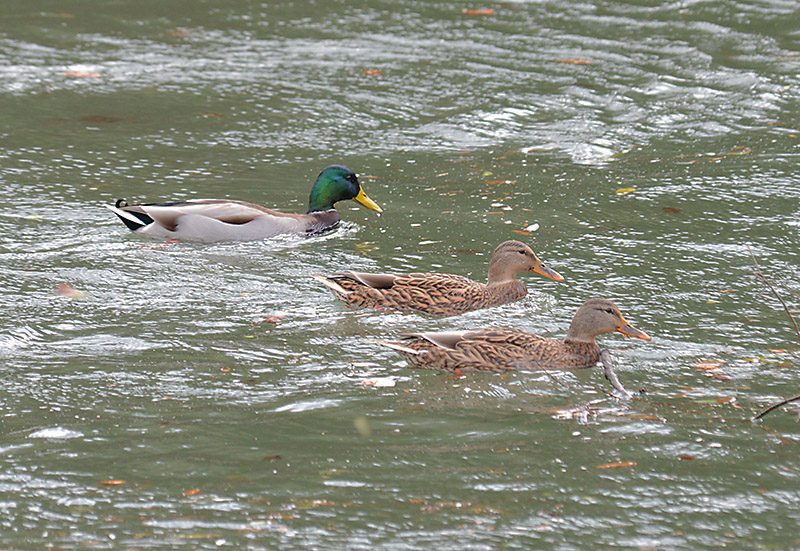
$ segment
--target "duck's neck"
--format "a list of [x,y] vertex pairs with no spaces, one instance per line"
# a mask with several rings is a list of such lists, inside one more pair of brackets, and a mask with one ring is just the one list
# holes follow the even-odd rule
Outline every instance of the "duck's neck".
[[318,179],[312,187],[309,198],[309,205],[307,214],[334,209],[334,203],[342,198],[340,189],[336,182],[328,180],[322,180]]
[[570,327],[564,340],[565,343],[577,343],[596,344],[595,335],[590,334],[578,327],[573,322]]
[[489,269],[487,286],[494,286],[500,284],[512,282],[516,282],[515,273],[508,269],[508,267],[498,262],[493,258],[490,264]]

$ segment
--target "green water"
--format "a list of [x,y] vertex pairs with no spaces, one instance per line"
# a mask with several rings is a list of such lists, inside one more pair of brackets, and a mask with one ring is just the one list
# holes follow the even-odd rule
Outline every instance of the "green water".
[[[767,288],[753,277],[747,242],[791,308],[800,303],[798,178],[800,57],[797,2],[518,2],[474,4],[451,2],[87,2],[5,2],[0,19],[0,451],[0,549],[33,549],[800,549],[800,498],[797,407],[780,409],[754,425],[749,418],[778,399],[800,393],[800,348],[785,313]],[[413,369],[374,342],[410,331],[509,326],[556,337],[564,334],[576,307],[593,295],[611,298],[652,343],[604,335],[625,386],[648,393],[628,403],[609,399],[600,369],[561,373],[472,374],[462,380]],[[380,217],[352,203],[341,204],[342,227],[323,237],[205,245],[148,241],[131,234],[104,206],[123,196],[133,203],[208,197],[243,199],[286,211],[303,212],[311,184],[321,168],[333,162],[350,166],[385,213]],[[489,253],[501,240],[524,239],[566,282],[525,275],[530,294],[521,302],[448,319],[348,310],[309,276],[314,272],[438,270],[485,279]],[[60,283],[84,293],[81,299],[53,294]],[[392,378],[393,388],[364,384],[378,377]],[[492,14],[468,15],[463,9],[493,9]]]

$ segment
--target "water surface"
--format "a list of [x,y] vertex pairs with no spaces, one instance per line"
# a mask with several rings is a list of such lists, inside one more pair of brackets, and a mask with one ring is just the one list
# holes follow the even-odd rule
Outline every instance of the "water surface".
[[[748,420],[762,408],[798,391],[798,343],[784,312],[767,288],[753,277],[747,243],[790,306],[798,304],[798,59],[796,2],[513,2],[479,5],[450,2],[221,2],[11,3],[0,20],[0,89],[4,114],[0,132],[0,370],[3,376],[0,493],[0,543],[14,549],[533,549],[787,549],[800,547],[796,408],[779,409],[757,425]],[[505,325],[553,336],[563,335],[577,306],[594,295],[613,299],[633,323],[655,337],[648,343],[605,335],[625,385],[648,393],[627,404],[608,398],[601,371],[451,377],[414,369],[373,342],[410,331]],[[343,226],[326,236],[210,245],[148,241],[132,235],[102,207],[123,196],[132,202],[211,197],[243,199],[288,211],[303,211],[313,177],[331,162],[353,167],[384,216],[342,203]],[[525,275],[531,294],[519,303],[445,319],[348,310],[309,276],[343,270],[446,271],[484,279],[490,250],[511,238],[523,239],[568,280],[563,284]],[[53,293],[65,283],[86,295],[75,299]],[[364,384],[379,377],[392,377],[393,388]]]

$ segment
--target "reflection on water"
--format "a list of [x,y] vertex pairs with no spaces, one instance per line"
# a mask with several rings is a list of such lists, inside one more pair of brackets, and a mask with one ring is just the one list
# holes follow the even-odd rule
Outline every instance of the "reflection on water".
[[[3,467],[0,471],[0,540],[5,547],[413,549],[433,545],[456,549],[625,547],[796,547],[796,427],[791,409],[776,411],[757,426],[747,420],[763,407],[797,391],[798,346],[787,320],[768,289],[753,279],[747,243],[790,306],[797,304],[798,188],[794,175],[798,148],[795,2],[618,3],[512,2],[476,9],[448,2],[246,4],[232,0],[209,7],[163,4],[6,6],[0,28],[0,91],[7,112],[0,133],[0,271]],[[410,369],[400,357],[374,342],[406,332],[504,325],[562,337],[577,306],[591,296],[607,296],[654,339],[648,344],[605,335],[625,387],[648,391],[628,404],[607,398],[601,371],[475,375],[462,379]],[[346,223],[323,237],[205,245],[148,241],[132,235],[101,206],[123,196],[134,202],[210,197],[243,199],[290,212],[304,211],[310,181],[332,161],[353,167],[386,213],[379,219],[353,205],[340,206]],[[531,294],[517,303],[446,319],[348,309],[310,277],[313,272],[436,270],[485,280],[489,254],[499,242],[522,238],[567,279],[564,285],[522,275]],[[67,283],[77,294],[57,293]]]

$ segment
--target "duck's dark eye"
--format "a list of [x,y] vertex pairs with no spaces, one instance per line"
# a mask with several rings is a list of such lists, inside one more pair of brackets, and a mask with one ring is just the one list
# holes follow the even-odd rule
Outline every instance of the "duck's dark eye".
[[526,253],[526,251],[521,249],[517,251],[519,253],[525,255]]
[[612,309],[608,308],[609,309],[605,309],[605,312],[611,314],[613,314],[614,313]]

